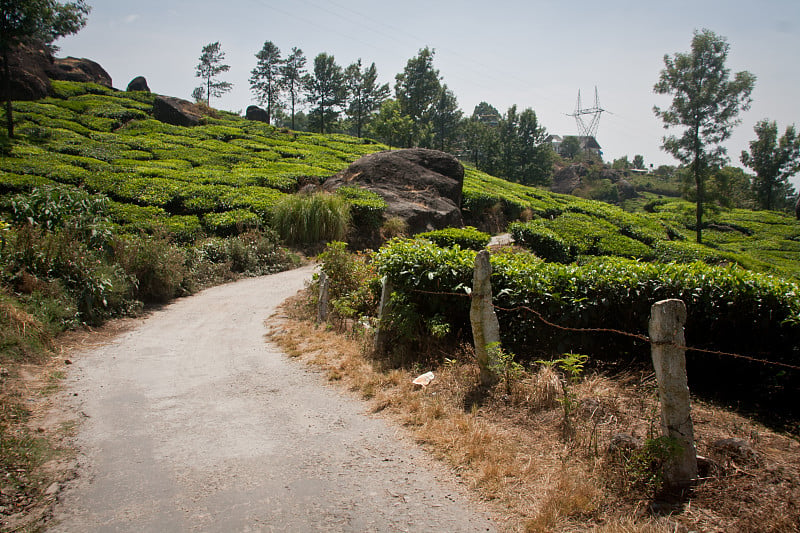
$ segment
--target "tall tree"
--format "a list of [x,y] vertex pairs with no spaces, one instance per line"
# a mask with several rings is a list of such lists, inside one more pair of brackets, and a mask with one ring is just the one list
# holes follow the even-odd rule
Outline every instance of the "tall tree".
[[[582,153],[583,149],[580,139],[576,136],[565,136],[561,142],[559,151],[561,156],[571,159],[575,158]],[[626,155],[625,158],[626,169],[629,164]]]
[[517,152],[515,156],[515,181],[528,185],[544,185],[549,183],[552,173],[554,153],[549,143],[545,142],[547,135],[546,129],[540,124],[534,111],[530,108],[526,108],[519,116],[517,130],[518,140],[516,146]]
[[451,151],[458,135],[458,128],[463,112],[459,109],[457,100],[453,92],[444,83],[439,90],[439,94],[431,110],[431,122],[434,138],[434,144],[440,151]]
[[346,90],[344,84],[344,75],[341,67],[336,64],[334,56],[321,53],[315,58],[313,73],[304,76],[304,85],[308,101],[312,107],[309,117],[312,127],[316,126],[321,134],[326,134],[326,129],[330,132],[330,125],[338,118],[339,110],[344,104],[346,96]]
[[727,160],[725,148],[720,145],[731,136],[732,130],[739,122],[738,115],[740,111],[749,109],[751,92],[755,83],[755,76],[747,71],[739,72],[730,80],[730,71],[725,65],[729,49],[728,41],[709,30],[695,31],[690,53],[676,53],[674,57],[664,56],[665,67],[654,87],[655,93],[673,95],[672,106],[664,110],[654,106],[654,112],[664,123],[665,129],[676,126],[686,128],[681,136],[665,136],[662,148],[688,167],[693,177],[696,191],[696,241],[701,244],[705,182],[711,171]]
[[408,60],[407,64],[403,72],[396,75],[395,94],[402,113],[410,118],[413,124],[411,135],[406,144],[410,146],[418,144],[425,144],[430,121],[431,110],[440,92],[440,80],[439,71],[433,68],[434,51],[426,47],[419,51],[418,55]]
[[753,183],[759,205],[764,209],[770,210],[779,204],[785,204],[787,194],[792,188],[787,179],[800,171],[800,137],[796,134],[794,125],[787,126],[784,135],[778,138],[778,130],[776,122],[765,119],[758,122],[754,128],[757,138],[749,143],[750,151],[741,151],[741,162],[757,173]]
[[362,65],[360,57],[357,62],[348,66],[344,74],[346,88],[348,93],[349,105],[347,109],[347,115],[354,123],[356,136],[361,138],[363,127],[368,123],[375,112],[380,109],[382,103],[389,97],[389,84],[378,85],[377,80],[377,70],[374,62],[368,67],[362,70]]
[[295,131],[295,109],[303,84],[303,79],[306,73],[305,69],[306,59],[301,49],[293,47],[290,53],[281,67],[282,85],[289,97],[291,110],[291,129]]
[[643,156],[639,154],[638,154],[634,156],[632,165],[634,169],[643,170],[645,169],[645,165]]
[[274,109],[280,105],[280,94],[282,86],[281,69],[284,62],[281,58],[279,48],[270,41],[266,41],[261,50],[254,55],[258,60],[256,66],[251,72],[250,82],[251,90],[255,95],[257,102],[262,105],[266,103],[267,123],[271,123]]
[[11,88],[12,76],[10,68],[10,54],[16,47],[33,40],[39,40],[50,46],[58,38],[78,32],[86,23],[86,19],[91,9],[83,0],[62,4],[53,0],[0,0],[0,53],[3,62],[2,75],[2,87],[5,106],[7,131],[9,138],[14,138],[13,113],[11,98]]
[[228,82],[218,80],[217,78],[220,74],[230,70],[230,66],[223,63],[225,55],[221,48],[220,42],[218,41],[204,46],[197,66],[195,75],[205,81],[205,92],[206,102],[210,107],[210,100],[212,96],[219,97],[231,90],[232,84]]
[[410,117],[402,114],[399,103],[393,99],[388,99],[382,104],[378,113],[368,127],[369,132],[376,138],[390,147],[399,146],[403,139],[407,139],[411,133],[413,125]]

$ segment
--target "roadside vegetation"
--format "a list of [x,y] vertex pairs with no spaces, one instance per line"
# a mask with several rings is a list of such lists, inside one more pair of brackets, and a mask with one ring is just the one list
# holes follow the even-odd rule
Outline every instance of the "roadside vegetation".
[[[476,392],[470,384],[476,368],[470,356],[466,298],[415,292],[467,294],[475,252],[486,247],[489,235],[510,227],[518,245],[493,256],[497,289],[507,307],[524,304],[572,326],[642,329],[644,310],[654,298],[680,295],[690,307],[691,342],[796,364],[799,317],[800,225],[784,213],[707,205],[702,246],[690,241],[695,232],[693,203],[662,193],[679,189],[673,177],[644,176],[653,189],[621,207],[533,188],[494,177],[467,165],[461,210],[470,228],[435,231],[416,239],[393,239],[378,252],[350,253],[344,243],[331,244],[319,259],[332,281],[330,327],[350,337],[378,374],[369,374],[363,395],[379,397],[389,382],[413,403],[387,403],[382,409],[414,414],[408,425],[430,431],[423,441],[503,442],[500,433],[519,443],[542,436],[526,425],[494,430],[495,417],[538,419],[556,438],[551,458],[528,471],[513,461],[501,466],[501,457],[458,447],[440,453],[454,463],[479,464],[496,469],[488,499],[529,501],[522,515],[534,531],[567,526],[587,515],[601,528],[599,509],[617,505],[605,495],[606,480],[590,486],[569,479],[606,469],[602,452],[612,427],[653,438],[652,402],[643,400],[636,415],[610,410],[608,415],[635,422],[617,427],[581,414],[583,400],[597,396],[580,376],[590,376],[604,391],[615,380],[598,370],[629,371],[626,382],[649,398],[653,383],[640,373],[643,347],[616,339],[561,336],[520,316],[500,316],[504,326],[499,389]],[[286,269],[299,261],[285,246],[318,252],[322,243],[349,238],[353,228],[377,230],[387,239],[406,233],[401,220],[384,220],[385,201],[369,191],[345,187],[333,194],[303,192],[365,154],[387,148],[381,144],[340,134],[324,135],[286,130],[214,110],[195,128],[172,127],[152,119],[152,94],[119,92],[93,84],[53,82],[54,96],[35,102],[13,102],[17,138],[3,143],[0,172],[2,198],[0,315],[3,448],[0,516],[20,518],[52,498],[43,466],[61,453],[31,425],[30,376],[45,367],[42,389],[52,389],[64,367],[46,367],[58,349],[62,332],[99,326],[114,317],[129,316],[216,283]],[[790,395],[797,376],[713,359],[691,369],[698,391],[708,376],[733,380],[747,376],[758,381],[752,396],[783,402],[772,423],[796,432],[796,396]],[[539,477],[576,450],[594,450],[551,480],[581,501],[546,515],[544,501],[532,502],[515,484],[539,491],[507,473],[519,470]],[[391,277],[398,289],[392,333],[396,350],[378,362],[369,352],[369,332],[375,327],[381,276]],[[408,385],[408,378],[430,368],[439,376],[423,396]],[[636,494],[626,501],[644,502],[658,484],[631,482],[619,494]],[[578,376],[568,364],[570,351],[589,356]],[[769,431],[733,415],[727,427],[742,425],[762,435]],[[631,402],[632,391],[609,392],[613,406]],[[337,360],[330,379],[349,380],[341,359]],[[619,524],[641,522],[630,505]],[[306,333],[328,339],[314,325],[304,324]],[[609,429],[599,441],[589,425]],[[787,481],[782,493],[795,495],[796,486]],[[716,428],[714,435],[747,435]],[[545,491],[558,508],[558,491]],[[788,455],[786,472],[797,472]],[[643,476],[658,476],[655,466]]]

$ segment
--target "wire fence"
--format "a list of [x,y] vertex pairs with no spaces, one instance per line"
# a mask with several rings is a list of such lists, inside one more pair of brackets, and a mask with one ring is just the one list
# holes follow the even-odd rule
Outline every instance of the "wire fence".
[[[539,312],[527,306],[519,306],[511,308],[506,308],[493,304],[494,309],[505,312],[516,312],[525,311],[531,314],[544,324],[558,330],[575,333],[605,333],[619,335],[650,344],[657,344],[649,336],[642,334],[629,332],[611,328],[576,328],[557,324],[546,318]],[[664,343],[686,351],[735,358],[750,362],[782,368],[796,371],[800,371],[800,366],[786,363],[758,358],[742,354],[682,345],[670,342]],[[471,299],[471,294],[466,293],[427,291],[413,288],[413,292],[432,295],[462,297]]]

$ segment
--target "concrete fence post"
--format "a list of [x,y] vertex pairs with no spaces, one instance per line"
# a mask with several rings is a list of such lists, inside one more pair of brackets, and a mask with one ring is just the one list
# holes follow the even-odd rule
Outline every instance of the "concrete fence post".
[[496,381],[496,375],[493,369],[495,361],[491,360],[492,355],[486,347],[491,344],[500,342],[499,323],[493,306],[490,276],[492,271],[490,261],[490,256],[488,250],[482,250],[476,255],[471,297],[470,318],[473,334],[475,353],[480,368],[481,382],[486,385]]
[[319,275],[319,290],[317,310],[317,322],[325,322],[327,319],[329,311],[329,279],[325,272],[321,271]]
[[668,486],[678,488],[687,487],[697,478],[698,472],[693,426],[690,410],[690,398],[687,380],[685,350],[678,346],[685,346],[684,329],[687,314],[684,302],[676,299],[670,299],[657,302],[652,306],[649,327],[652,359],[658,384],[661,412],[662,429],[664,436],[674,439],[680,447],[679,452],[668,460],[665,466],[665,482]]
[[374,348],[377,353],[385,353],[388,338],[386,323],[387,318],[391,310],[391,296],[394,288],[385,276],[382,280],[382,287],[378,318],[374,339]]

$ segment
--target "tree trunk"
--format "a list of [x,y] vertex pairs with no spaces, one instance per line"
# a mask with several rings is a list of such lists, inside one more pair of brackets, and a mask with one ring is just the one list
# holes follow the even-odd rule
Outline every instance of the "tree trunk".
[[11,97],[11,77],[9,59],[8,50],[3,50],[3,94],[5,101],[6,123],[8,135],[9,139],[14,138],[13,113],[13,109]]
[[701,149],[699,134],[699,124],[696,124],[694,130],[694,161],[693,168],[697,194],[696,201],[696,242],[702,245],[702,223],[704,195],[704,178],[700,169]]

